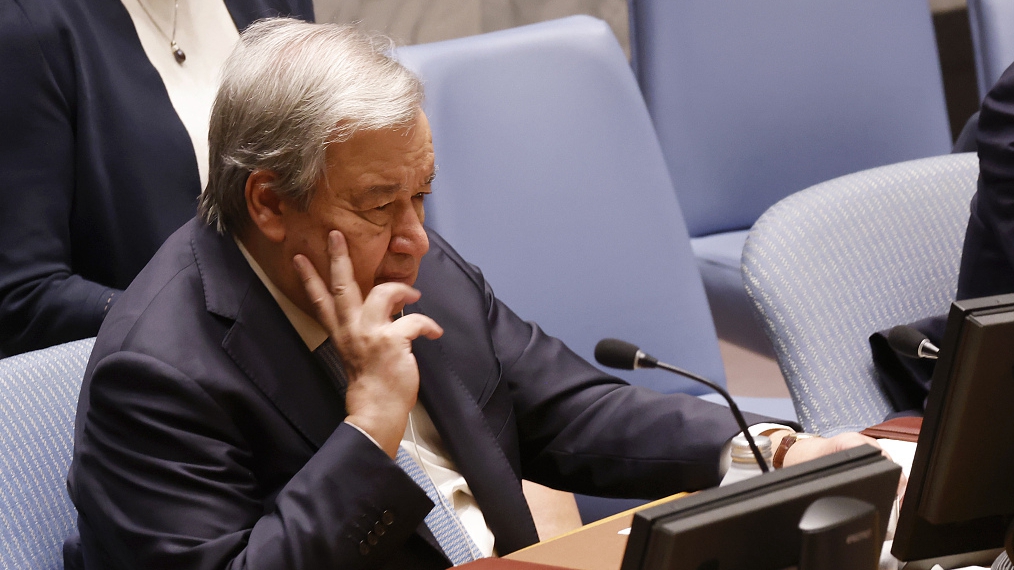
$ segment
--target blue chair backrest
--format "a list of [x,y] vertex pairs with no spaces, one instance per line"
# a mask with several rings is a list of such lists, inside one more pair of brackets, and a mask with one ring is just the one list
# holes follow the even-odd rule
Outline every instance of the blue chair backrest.
[[66,492],[66,478],[72,454],[75,414],[81,384],[94,339],[85,339],[0,360],[0,568],[35,569],[58,569],[63,567],[62,543],[76,526],[76,512]]
[[926,0],[632,0],[632,38],[636,69],[692,237],[749,228],[762,212],[786,195],[834,177],[872,167],[920,157],[943,154],[950,150],[950,136],[930,12]]
[[984,97],[1004,72],[1014,61],[1014,0],[968,0],[967,4],[980,99]]
[[764,213],[751,230],[744,249],[742,269],[746,286],[774,348],[804,430],[825,435],[858,430],[881,422],[894,409],[876,378],[868,339],[871,333],[947,312],[954,298],[970,200],[975,190],[979,164],[975,153],[926,158],[877,168],[822,183],[786,198]]
[[[425,109],[432,125],[438,173],[427,207],[427,224],[446,238],[468,260],[480,266],[499,297],[524,318],[532,319],[590,361],[597,340],[614,335],[642,345],[645,350],[724,384],[724,374],[715,333],[676,197],[649,117],[628,62],[606,23],[587,16],[572,17],[471,37],[398,49],[398,58],[422,77],[426,87]],[[657,371],[634,371],[620,375],[632,382],[664,391],[705,392],[700,386]]]

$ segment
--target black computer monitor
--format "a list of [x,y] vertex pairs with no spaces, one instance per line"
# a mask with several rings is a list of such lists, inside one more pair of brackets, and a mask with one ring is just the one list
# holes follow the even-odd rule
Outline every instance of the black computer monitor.
[[950,311],[940,357],[935,369],[919,439],[891,553],[901,560],[913,561],[1003,547],[1006,534],[1008,554],[1014,558],[1010,542],[1014,517],[1014,294],[954,302]]
[[897,489],[901,468],[870,446],[861,446],[801,464],[774,471],[727,486],[711,489],[646,509],[635,514],[622,565],[622,570],[712,570],[750,568],[756,570],[779,569],[798,565],[803,535],[797,526],[806,509],[817,499],[830,496],[845,496],[863,500],[874,506],[880,515],[879,535],[869,539],[882,543]]

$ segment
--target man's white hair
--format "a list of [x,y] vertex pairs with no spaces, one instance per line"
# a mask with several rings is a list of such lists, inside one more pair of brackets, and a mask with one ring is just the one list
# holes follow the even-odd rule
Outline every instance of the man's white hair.
[[312,24],[293,19],[277,18],[257,21],[242,33],[239,44],[224,65],[222,81],[212,111],[209,133],[210,173],[208,185],[200,199],[199,212],[208,224],[214,224],[220,232],[236,233],[250,223],[245,197],[246,178],[256,169],[274,172],[273,191],[306,209],[326,168],[326,146],[346,141],[359,131],[404,127],[413,124],[424,96],[419,78],[392,58],[393,42],[383,36],[367,34],[353,27],[331,24]]

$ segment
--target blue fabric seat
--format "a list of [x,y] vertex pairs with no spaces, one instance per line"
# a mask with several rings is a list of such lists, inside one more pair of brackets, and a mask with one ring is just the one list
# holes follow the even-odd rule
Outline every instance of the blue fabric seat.
[[931,17],[926,0],[826,0],[821,2],[726,0],[631,0],[633,60],[694,245],[720,337],[769,355],[771,349],[750,312],[739,270],[744,234],[763,211],[783,197],[817,183],[864,169],[950,151],[950,135]]
[[[650,118],[627,60],[606,23],[588,16],[576,16],[524,27],[438,43],[399,48],[399,59],[422,76],[427,90],[425,109],[432,125],[438,172],[427,206],[427,224],[441,233],[469,260],[481,266],[497,294],[520,315],[533,320],[591,362],[595,344],[603,337],[619,337],[642,345],[647,351],[725,385],[724,370],[712,321],[679,206]],[[639,370],[618,374],[631,382],[665,392],[705,393],[706,387],[660,371]],[[637,503],[628,501],[578,498],[584,520],[590,521]]]
[[977,83],[980,99],[984,98],[986,94],[998,80],[1001,75],[1014,61],[1014,0],[968,0],[967,6],[977,78]]
[[958,271],[971,198],[976,188],[978,161],[975,154],[967,153],[921,159],[872,169],[824,182],[782,200],[762,215],[749,234],[743,254],[743,272],[747,290],[772,344],[804,429],[827,436],[861,429],[883,421],[893,408],[876,378],[868,338],[873,332],[947,312],[956,291]]
[[[724,372],[703,290],[680,211],[650,119],[621,48],[605,22],[586,16],[573,17],[445,42],[399,48],[398,59],[421,75],[426,87],[425,109],[432,125],[438,172],[427,206],[427,225],[439,231],[464,257],[480,266],[498,295],[520,315],[532,319],[590,361],[598,339],[613,336],[643,344],[646,350],[724,384]],[[662,371],[620,372],[626,380],[667,392],[705,393],[705,388]]]
[[90,338],[6,358],[0,361],[0,546],[0,568],[59,569],[63,567],[62,547],[64,540],[76,527],[76,512],[66,490],[66,478],[72,454],[76,405],[84,372],[94,341]]

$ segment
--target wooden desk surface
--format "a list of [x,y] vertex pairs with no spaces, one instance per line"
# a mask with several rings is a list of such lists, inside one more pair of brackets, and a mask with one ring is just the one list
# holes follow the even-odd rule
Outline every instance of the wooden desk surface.
[[550,565],[576,570],[619,570],[629,534],[619,534],[625,529],[629,529],[634,512],[684,496],[684,492],[618,514],[589,524],[560,536],[531,546],[505,556],[506,559]]

